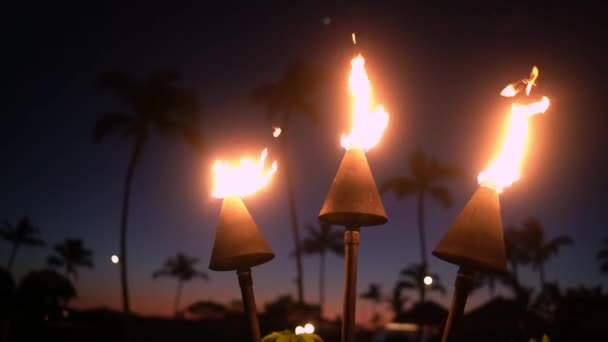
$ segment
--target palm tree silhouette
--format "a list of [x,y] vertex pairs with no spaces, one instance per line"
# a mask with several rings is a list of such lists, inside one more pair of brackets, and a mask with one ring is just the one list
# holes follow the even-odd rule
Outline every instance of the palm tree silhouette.
[[278,138],[280,153],[280,158],[285,177],[287,196],[295,248],[295,255],[297,271],[297,281],[298,300],[301,304],[304,300],[302,254],[296,200],[293,169],[289,159],[288,149],[292,142],[289,137],[291,127],[298,127],[296,120],[300,118],[310,119],[315,124],[319,123],[320,114],[316,100],[320,93],[324,79],[323,71],[319,67],[304,63],[297,62],[290,64],[278,82],[263,84],[253,89],[251,96],[254,104],[264,106],[267,120],[278,120],[281,128],[281,134]]
[[[419,300],[421,303],[425,301],[427,291],[434,291],[439,292],[444,295],[446,291],[438,274],[434,273],[429,274],[423,264],[412,264],[402,270],[400,274],[401,277],[398,285],[404,289],[409,289],[418,291],[419,295]],[[432,278],[432,283],[428,285],[424,283],[424,278],[428,276]]]
[[91,250],[85,247],[81,239],[66,239],[63,243],[55,245],[54,249],[56,254],[52,255],[47,258],[47,264],[52,267],[64,268],[66,278],[67,277],[72,276],[74,280],[78,280],[78,276],[77,267],[84,267],[93,268],[93,263],[92,258],[93,254]]
[[528,251],[533,268],[539,271],[540,289],[541,293],[546,285],[544,265],[552,256],[557,255],[562,247],[565,246],[572,245],[573,241],[571,237],[564,235],[559,236],[549,241],[546,240],[541,222],[536,217],[529,217],[524,222],[521,230],[523,242]]
[[31,224],[30,220],[26,215],[13,225],[8,222],[5,222],[0,230],[0,237],[13,245],[7,264],[7,269],[10,273],[18,250],[20,246],[40,247],[45,245],[44,241],[37,236],[40,232],[39,228]]
[[210,279],[206,273],[195,269],[195,264],[199,261],[196,257],[191,257],[179,251],[176,256],[167,260],[161,269],[153,273],[153,278],[165,276],[177,278],[177,286],[174,304],[174,311],[176,318],[179,314],[179,307],[182,291],[183,283],[191,280],[195,278],[200,278],[204,280]]
[[603,246],[601,250],[598,253],[597,257],[600,262],[600,271],[603,273],[608,273],[608,238],[603,239]]
[[381,303],[383,298],[381,291],[381,287],[380,284],[370,283],[367,291],[360,294],[359,297],[362,299],[369,300],[372,305],[372,313],[371,322],[374,324],[378,323],[380,319],[377,309],[377,304]]
[[197,148],[201,148],[201,143],[197,117],[198,107],[196,96],[190,92],[174,84],[179,78],[176,73],[166,72],[161,72],[153,74],[143,81],[134,79],[126,74],[118,72],[109,72],[102,74],[99,80],[100,87],[110,90],[128,105],[131,112],[110,112],[103,115],[96,123],[93,130],[93,137],[95,142],[99,142],[109,135],[113,134],[130,139],[133,145],[130,159],[127,168],[125,180],[120,221],[120,259],[121,287],[123,310],[126,315],[130,312],[127,265],[127,234],[129,203],[134,172],[142,154],[144,146],[150,136],[152,128],[156,128],[161,135],[176,136],[181,136],[191,145]]
[[331,224],[320,222],[318,229],[313,225],[309,224],[305,225],[310,235],[303,240],[302,250],[304,254],[319,254],[320,258],[319,281],[319,299],[320,315],[322,316],[325,297],[324,293],[325,285],[325,257],[327,252],[331,252],[342,257],[344,254],[344,247],[343,234],[336,230],[332,230]]
[[391,295],[386,299],[389,304],[391,309],[394,313],[395,318],[401,313],[405,304],[409,301],[409,297],[403,297],[403,288],[402,283],[398,280],[393,288]]
[[424,219],[425,207],[425,199],[428,194],[435,201],[445,208],[451,207],[453,201],[451,193],[448,187],[441,183],[446,181],[464,177],[464,172],[456,167],[441,163],[434,159],[430,159],[421,149],[417,149],[409,159],[408,164],[411,175],[396,176],[389,178],[382,183],[379,190],[383,193],[392,191],[399,200],[408,196],[416,196],[417,200],[417,215],[420,244],[421,261],[424,272],[427,268],[428,262],[427,263],[426,243]]
[[513,226],[509,226],[504,232],[505,254],[508,262],[511,268],[511,271],[514,278],[513,280],[517,283],[519,282],[518,270],[518,266],[530,263],[530,259],[529,250],[525,247],[524,233]]

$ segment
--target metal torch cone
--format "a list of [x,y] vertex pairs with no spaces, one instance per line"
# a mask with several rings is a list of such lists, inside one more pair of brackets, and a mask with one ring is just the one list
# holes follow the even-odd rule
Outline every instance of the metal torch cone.
[[503,227],[501,217],[498,193],[492,189],[481,186],[473,195],[462,211],[457,217],[448,231],[433,250],[432,254],[439,258],[451,263],[478,271],[490,273],[507,273]]
[[503,230],[498,193],[494,190],[487,187],[481,186],[473,195],[462,211],[457,217],[450,228],[433,251],[432,254],[441,259],[460,266],[455,281],[455,289],[449,314],[444,327],[442,342],[454,341],[454,329],[463,314],[468,296],[473,286],[475,272],[496,273],[504,274],[507,272]]
[[363,151],[359,149],[349,149],[345,154],[330,189],[319,215],[319,219],[326,222],[337,225],[350,226],[370,226],[383,224],[387,222],[387,216],[371,171]]
[[274,258],[274,254],[244,204],[240,197],[230,196],[224,198],[215,237],[209,268],[216,271],[236,270],[238,277],[244,307],[250,327],[252,342],[261,342],[261,335],[255,301],[251,271],[251,267],[268,262]]
[[344,240],[345,244],[345,273],[342,322],[342,342],[351,342],[355,340],[355,319],[356,313],[358,248],[360,237],[359,227],[383,224],[387,222],[387,217],[371,171],[363,151],[359,149],[349,149],[345,154],[319,215],[319,219],[328,223],[345,226]]
[[221,209],[210,262],[209,267],[211,270],[220,271],[235,270],[245,268],[249,268],[269,261],[274,258],[274,254],[248,211],[240,197],[232,196],[224,198]]

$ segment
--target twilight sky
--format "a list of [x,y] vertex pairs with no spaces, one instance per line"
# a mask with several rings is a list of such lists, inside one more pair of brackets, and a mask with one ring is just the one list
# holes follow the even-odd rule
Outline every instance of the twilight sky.
[[[498,93],[508,83],[526,76],[534,64],[541,69],[536,94],[550,96],[552,103],[547,113],[532,120],[521,180],[503,192],[501,200],[504,225],[517,224],[531,214],[541,219],[549,237],[568,233],[575,241],[575,247],[567,248],[547,265],[547,278],[564,286],[593,285],[602,282],[595,257],[602,238],[608,237],[604,195],[608,190],[605,132],[608,127],[606,111],[606,47],[600,13],[594,9],[500,6],[474,9],[456,7],[433,9],[410,5],[384,6],[363,4],[308,6],[283,4],[265,7],[227,6],[216,8],[198,4],[132,5],[88,2],[68,5],[50,4],[7,9],[2,79],[5,96],[0,131],[0,155],[4,161],[0,179],[0,218],[13,222],[27,214],[41,230],[48,247],[23,249],[17,255],[16,276],[42,266],[53,245],[69,237],[82,238],[95,252],[95,269],[80,271],[78,307],[119,307],[119,269],[109,261],[118,248],[118,228],[123,179],[132,145],[116,137],[96,146],[91,140],[91,128],[101,113],[123,107],[111,94],[96,88],[95,81],[102,71],[121,70],[142,78],[151,71],[169,68],[180,72],[186,85],[196,90],[203,107],[200,114],[208,152],[199,156],[180,141],[156,136],[147,145],[136,172],[128,237],[132,307],[137,313],[166,315],[171,312],[175,283],[169,279],[151,280],[151,273],[179,250],[200,258],[200,268],[207,268],[221,201],[210,197],[210,168],[214,159],[257,154],[267,145],[272,158],[271,123],[248,100],[248,92],[257,84],[277,79],[290,61],[307,59],[323,65],[330,73],[330,82],[324,92],[321,124],[317,127],[306,121],[298,122],[292,151],[301,223],[314,222],[343,154],[338,138],[350,125],[347,79],[352,56],[362,51],[376,98],[392,116],[381,143],[366,154],[377,181],[406,172],[406,159],[418,145],[435,158],[461,166],[471,175],[467,181],[452,184],[456,203],[447,211],[431,203],[427,212],[428,250],[433,248],[477,186],[476,175],[488,164],[500,144],[500,134],[511,103]],[[381,283],[387,296],[403,266],[420,260],[413,199],[398,201],[389,193],[382,197],[390,220],[385,226],[362,229],[358,285],[361,292],[371,282]],[[278,177],[267,188],[244,201],[277,255],[273,261],[254,269],[254,284],[259,306],[280,294],[295,293],[295,261],[288,256],[293,247],[283,184]],[[198,299],[230,300],[240,297],[235,273],[209,272],[212,281],[188,283],[182,302],[184,306]],[[340,312],[343,268],[341,258],[328,257],[327,310],[331,317]],[[318,257],[305,257],[305,298],[311,302],[317,301]],[[431,269],[440,274],[449,294],[433,298],[447,305],[457,267],[430,256]],[[527,268],[523,273],[525,284],[537,287],[539,277]],[[487,299],[487,289],[472,297],[470,308]],[[361,300],[358,319],[367,319],[370,307]],[[9,245],[0,243],[0,261],[8,259]],[[358,48],[352,47],[350,32],[358,32]]]

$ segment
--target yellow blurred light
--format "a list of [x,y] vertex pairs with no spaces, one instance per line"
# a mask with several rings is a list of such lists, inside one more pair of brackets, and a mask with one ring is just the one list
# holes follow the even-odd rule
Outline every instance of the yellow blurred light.
[[304,327],[304,332],[308,334],[310,334],[314,333],[315,329],[314,325],[310,323],[306,323]]

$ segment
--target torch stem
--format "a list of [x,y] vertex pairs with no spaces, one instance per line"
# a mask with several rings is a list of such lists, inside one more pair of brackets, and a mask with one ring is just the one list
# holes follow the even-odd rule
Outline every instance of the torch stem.
[[251,270],[250,268],[236,270],[237,272],[245,312],[247,316],[251,333],[251,342],[260,342],[261,338],[260,328],[257,313],[254,294],[253,290]]
[[455,282],[455,289],[448,317],[443,331],[442,342],[455,341],[453,332],[463,314],[468,296],[473,286],[474,272],[470,269],[460,266],[457,275]]
[[342,333],[342,342],[353,342],[355,339],[355,324],[356,310],[357,288],[357,276],[358,254],[360,235],[359,227],[346,227],[344,235],[345,249],[345,278],[344,289],[343,310]]

